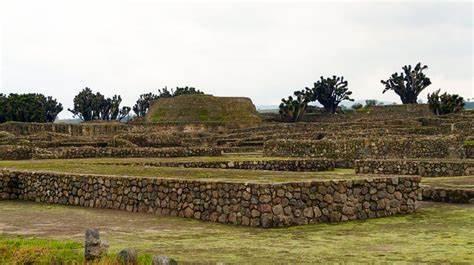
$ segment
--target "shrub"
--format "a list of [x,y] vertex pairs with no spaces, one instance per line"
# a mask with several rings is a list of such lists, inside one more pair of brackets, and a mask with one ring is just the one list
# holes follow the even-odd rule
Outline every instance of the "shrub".
[[352,105],[351,108],[355,110],[359,110],[359,109],[363,108],[363,105],[360,103],[356,103]]
[[376,106],[378,102],[377,101],[377,100],[370,99],[365,101],[366,105],[365,106],[367,107]]

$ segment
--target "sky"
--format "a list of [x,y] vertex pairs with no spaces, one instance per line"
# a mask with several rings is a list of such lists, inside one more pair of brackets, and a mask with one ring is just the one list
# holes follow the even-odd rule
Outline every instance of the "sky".
[[468,98],[474,98],[473,69],[473,1],[342,1],[338,2],[302,1],[178,1],[169,2],[145,0],[126,1],[52,0],[0,0],[0,93],[42,93],[57,98],[65,107],[59,118],[71,118],[66,109],[71,107],[75,95],[86,86],[109,97],[120,93],[125,105],[132,106],[141,93],[154,92],[163,87],[192,86],[217,96],[249,96],[256,105],[278,105],[281,99],[305,87],[309,87],[322,76],[343,75],[347,81],[355,99],[374,99],[400,103],[399,97],[391,91],[382,94],[384,86],[379,82],[395,72],[401,72],[403,65],[421,63],[429,66],[426,73],[433,83],[419,97],[426,101],[426,94],[439,89]]

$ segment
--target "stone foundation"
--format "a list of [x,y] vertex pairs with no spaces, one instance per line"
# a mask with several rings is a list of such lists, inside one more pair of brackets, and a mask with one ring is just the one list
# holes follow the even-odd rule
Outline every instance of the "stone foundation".
[[322,222],[336,222],[412,213],[416,208],[416,202],[421,195],[419,185],[420,177],[410,176],[368,178],[354,180],[314,181],[271,184],[235,183],[137,177],[123,177],[56,173],[1,170],[0,175],[0,195],[2,199],[22,200],[87,207],[117,209],[133,212],[144,212],[198,219],[205,221],[256,227],[280,227]]

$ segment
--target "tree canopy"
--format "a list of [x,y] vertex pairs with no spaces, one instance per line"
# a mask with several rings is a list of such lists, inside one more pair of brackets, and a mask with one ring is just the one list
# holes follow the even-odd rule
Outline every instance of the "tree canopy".
[[348,88],[348,81],[344,80],[343,76],[339,77],[334,75],[334,76],[327,78],[321,76],[319,81],[315,82],[313,88],[305,88],[312,102],[313,101],[318,101],[324,108],[328,112],[334,114],[336,111],[340,103],[345,100],[352,101],[354,100],[349,97],[353,93]]
[[451,95],[446,92],[440,95],[440,91],[439,89],[432,94],[428,94],[428,103],[430,108],[435,115],[442,115],[459,112],[464,108],[465,103],[463,98],[456,94]]
[[82,121],[101,120],[121,120],[127,116],[132,108],[126,106],[120,107],[122,100],[121,95],[115,95],[111,98],[106,98],[105,96],[98,92],[94,94],[90,88],[86,87],[80,92],[75,97],[73,101],[74,105],[73,109],[68,109],[75,117],[79,117]]
[[12,121],[27,122],[53,122],[57,116],[63,109],[62,104],[57,102],[56,100],[49,96],[47,97],[41,94],[32,93],[24,94],[15,94],[13,93],[8,95],[0,94],[0,122]]
[[387,91],[392,90],[399,96],[403,104],[417,104],[417,100],[418,96],[425,88],[431,84],[430,79],[422,72],[429,67],[425,65],[423,66],[419,62],[414,68],[410,65],[406,65],[402,67],[403,72],[399,73],[394,73],[389,79],[385,80],[381,80],[381,83],[385,85],[383,92],[384,93]]

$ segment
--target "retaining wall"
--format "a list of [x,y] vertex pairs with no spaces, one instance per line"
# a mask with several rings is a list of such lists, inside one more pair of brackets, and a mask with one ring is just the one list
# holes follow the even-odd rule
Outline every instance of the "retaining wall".
[[446,202],[451,203],[474,203],[474,189],[458,189],[439,187],[434,187],[422,186],[422,196],[424,201]]
[[73,124],[49,123],[39,123],[7,122],[0,125],[0,131],[6,131],[18,135],[30,135],[42,132],[50,132],[66,134],[73,136],[89,136],[87,137],[95,136],[114,135],[128,130],[129,126],[128,125],[116,122],[91,123]]
[[429,137],[431,138],[385,138],[363,139],[359,138],[346,140],[324,140],[315,141],[293,140],[274,140],[265,142],[264,151],[264,155],[269,156],[315,157],[353,161],[356,159],[375,158],[459,158],[464,156],[464,151],[459,140],[453,137],[445,138]]
[[401,160],[391,159],[387,160],[369,159],[363,160],[355,160],[355,167],[356,173],[369,174],[391,174],[414,175],[420,175],[426,177],[449,176],[467,176],[474,175],[474,159],[443,160]]
[[370,179],[301,182],[295,183],[265,184],[213,182],[139,177],[125,177],[13,171],[2,170],[0,174],[0,194],[3,199],[26,200],[40,202],[89,207],[116,209],[134,212],[144,212],[191,218],[207,221],[256,227],[276,227],[298,225],[320,222],[336,222],[411,213],[416,210],[416,202],[420,196],[419,177],[382,177]]
[[176,157],[199,156],[218,156],[222,154],[222,150],[219,148],[203,147],[182,147],[160,148],[127,148],[105,147],[73,147],[51,148],[46,149],[21,146],[0,146],[0,160],[13,160],[36,159],[63,159],[113,157]]

